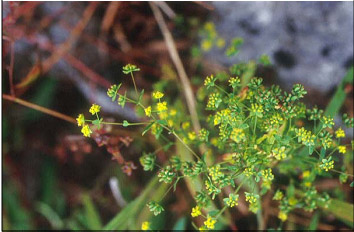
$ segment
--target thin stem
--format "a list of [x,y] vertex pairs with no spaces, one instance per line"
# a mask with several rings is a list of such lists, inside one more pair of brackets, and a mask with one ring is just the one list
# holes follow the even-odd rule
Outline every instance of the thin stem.
[[353,177],[354,177],[354,175],[347,173],[342,172],[334,169],[331,169],[331,171],[338,173],[347,175]]
[[2,97],[7,100],[12,101],[27,107],[41,112],[52,116],[69,122],[75,124],[76,124],[76,120],[75,119],[71,117],[55,111],[38,105],[31,103],[15,97],[13,97],[9,95],[3,94]]
[[137,97],[138,95],[139,97],[138,93],[135,81],[134,76],[132,72],[130,72],[134,86]]
[[229,95],[229,93],[227,93],[224,89],[219,86],[215,84],[215,88],[216,87],[220,90],[227,95]]

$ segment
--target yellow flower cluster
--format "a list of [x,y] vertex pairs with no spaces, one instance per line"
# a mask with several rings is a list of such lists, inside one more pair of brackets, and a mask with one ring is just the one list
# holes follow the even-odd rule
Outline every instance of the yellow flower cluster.
[[204,224],[207,228],[208,229],[214,229],[215,227],[216,220],[212,218],[208,215],[207,219],[204,223]]
[[246,195],[246,201],[252,204],[257,202],[257,200],[256,195],[255,197],[253,193],[245,193]]
[[230,138],[236,142],[239,143],[241,141],[245,139],[245,134],[243,130],[238,128],[234,128],[231,133]]
[[162,92],[158,91],[154,92],[152,93],[154,94],[152,94],[155,99],[161,99],[164,95]]
[[208,169],[209,173],[209,174],[214,182],[215,181],[222,175],[222,172],[220,170],[220,165],[215,165],[217,166],[214,166]]
[[288,216],[287,215],[284,211],[280,211],[278,215],[278,217],[281,221],[285,222],[283,221],[286,221]]
[[238,205],[239,196],[238,194],[234,195],[236,194],[229,194],[229,197],[225,200],[225,204],[226,203],[228,207],[233,207]]
[[84,136],[86,137],[90,137],[90,135],[92,132],[89,126],[85,124],[85,119],[83,114],[79,114],[77,118],[76,117],[77,123],[79,127],[82,126],[82,127],[81,131]]
[[328,161],[326,161],[322,163],[324,164],[320,165],[321,169],[325,170],[326,171],[330,170],[334,168],[334,161],[332,160]]
[[97,105],[98,104],[93,104],[89,110],[89,111],[92,115],[96,115],[95,114],[100,112],[101,106]]
[[150,222],[146,221],[145,221],[142,223],[141,230],[145,230],[143,231],[148,230],[150,229]]
[[150,117],[151,116],[151,112],[152,112],[151,106],[148,107],[144,109],[145,113],[146,116]]
[[270,124],[273,126],[277,126],[281,124],[281,121],[282,123],[284,119],[283,119],[279,113],[278,113],[276,114],[275,114],[272,116],[270,120]]
[[205,79],[204,84],[205,86],[209,85],[214,82],[214,77],[212,74],[211,76],[207,76]]
[[308,146],[310,145],[314,145],[315,140],[316,136],[314,134],[313,135],[311,131],[307,131],[306,129],[302,127],[302,128],[299,129],[296,134],[302,142],[303,144]]
[[340,146],[338,146],[339,153],[345,154],[346,152],[346,147],[342,145]]
[[323,116],[323,119],[324,127],[332,128],[332,127],[335,123],[334,124],[334,119],[330,117]]
[[263,113],[263,106],[259,104],[253,104],[252,102],[251,107],[251,112],[256,113],[254,114],[258,114]]
[[284,196],[284,194],[279,190],[277,190],[273,198],[273,200],[281,200]]
[[83,114],[79,114],[77,118],[76,117],[77,123],[79,127],[84,125],[85,123],[85,119]]
[[334,133],[336,133],[336,137],[339,138],[344,138],[345,137],[345,133],[343,129],[341,128],[340,128]]
[[285,148],[283,145],[282,147],[273,149],[272,152],[272,156],[274,156],[277,160],[281,160],[285,158],[286,158],[285,149]]
[[272,174],[272,170],[269,168],[265,170],[262,170],[262,176],[265,180],[269,180],[270,181],[274,179],[274,175]]
[[255,171],[254,173],[253,168],[246,168],[243,173],[247,176],[245,177],[249,177],[255,174]]
[[191,216],[193,217],[197,217],[202,214],[201,211],[200,207],[198,206],[194,206],[196,207],[192,208]]
[[81,131],[85,137],[90,137],[90,135],[92,132],[89,126],[88,125],[84,125],[81,130]]
[[211,109],[215,108],[219,108],[218,107],[221,101],[220,94],[218,93],[212,93],[209,98],[207,104],[207,108],[211,108]]
[[157,103],[157,111],[160,112],[167,111],[168,107],[167,109],[167,102],[165,101],[163,102],[161,102]]

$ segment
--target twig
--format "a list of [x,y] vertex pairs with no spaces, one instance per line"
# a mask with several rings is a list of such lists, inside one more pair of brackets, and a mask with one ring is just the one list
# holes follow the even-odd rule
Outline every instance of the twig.
[[154,3],[159,6],[164,13],[171,19],[174,19],[176,16],[175,12],[170,8],[166,2],[162,1],[161,2],[157,1]]
[[16,42],[12,41],[10,42],[11,46],[10,44],[11,49],[10,58],[9,72],[10,91],[11,94],[14,98],[15,94],[15,93],[13,81],[14,62],[14,43]]
[[2,97],[7,100],[18,103],[19,104],[33,109],[41,112],[52,116],[69,122],[72,123],[76,124],[76,120],[75,119],[71,117],[55,111],[38,105],[31,103],[15,97],[9,95],[3,94]]
[[173,39],[171,34],[168,29],[160,10],[153,2],[149,2],[151,8],[162,33],[172,60],[176,68],[182,84],[185,96],[187,101],[187,105],[190,113],[193,126],[195,132],[198,133],[201,127],[199,122],[197,113],[196,108],[194,95],[191,86],[190,81],[188,78],[177,50]]
[[211,11],[215,9],[214,8],[211,4],[209,4],[203,1],[192,1],[195,3]]
[[106,9],[104,17],[101,24],[101,32],[106,33],[107,33],[110,28],[112,25],[114,21],[115,17],[117,13],[117,11],[121,3],[113,1],[112,3],[111,1]]
[[78,22],[72,31],[70,36],[65,42],[58,46],[58,47],[49,58],[44,61],[43,62],[40,68],[36,65],[32,67],[32,68],[22,82],[17,85],[16,84],[16,88],[20,88],[24,87],[24,86],[23,82],[27,83],[28,79],[32,81],[37,78],[42,72],[42,74],[48,72],[54,64],[58,62],[70,49],[72,45],[76,40],[82,32],[91,18],[98,4],[97,2],[91,2],[89,6],[84,11],[82,19]]

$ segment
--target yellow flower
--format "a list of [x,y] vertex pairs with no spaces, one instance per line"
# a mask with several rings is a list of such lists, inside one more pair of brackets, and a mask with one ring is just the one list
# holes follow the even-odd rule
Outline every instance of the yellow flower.
[[193,217],[197,217],[197,216],[201,215],[201,210],[199,206],[194,206],[196,207],[192,208],[191,216]]
[[85,137],[90,137],[90,135],[92,132],[89,126],[88,125],[84,125],[82,128],[81,132],[82,132]]
[[204,225],[209,229],[214,229],[215,227],[216,220],[211,218],[208,214],[207,220],[204,222]]
[[339,152],[340,153],[345,154],[346,152],[346,147],[341,145],[342,146],[338,146]]
[[173,116],[174,116],[178,113],[177,112],[175,109],[171,109],[170,111],[170,115]]
[[76,118],[78,126],[83,126],[85,123],[85,119],[83,114],[79,114],[77,118]]
[[145,113],[146,116],[150,117],[151,116],[151,112],[152,112],[151,106],[148,107],[144,109]]
[[280,211],[278,215],[278,218],[283,221],[283,222],[287,220],[287,216],[288,217],[286,213],[282,211]]
[[308,171],[304,171],[303,174],[303,178],[306,178],[310,176],[310,171],[306,170]]
[[341,128],[340,128],[334,133],[336,133],[336,137],[339,138],[344,138],[345,137],[345,133],[343,129]]
[[101,106],[97,105],[98,104],[93,104],[89,110],[89,112],[93,115],[94,115],[99,112],[100,112]]
[[161,102],[157,103],[157,111],[162,112],[162,111],[166,111],[168,109],[167,106],[167,102],[165,101],[163,102]]
[[225,46],[225,40],[221,38],[218,38],[218,40],[216,42],[217,47],[221,48]]
[[141,226],[141,230],[149,230],[150,228],[150,222],[146,221],[144,221]]
[[163,97],[165,95],[162,93],[163,92],[157,91],[153,93],[153,96],[155,99],[159,99]]
[[209,51],[212,47],[213,43],[212,45],[212,41],[208,40],[203,40],[201,46],[203,51]]
[[188,134],[188,138],[191,140],[195,140],[196,136],[195,132],[189,132]]

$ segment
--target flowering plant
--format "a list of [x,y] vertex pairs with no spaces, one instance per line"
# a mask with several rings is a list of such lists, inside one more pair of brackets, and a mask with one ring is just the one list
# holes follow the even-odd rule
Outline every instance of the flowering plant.
[[[129,122],[125,120],[121,123],[107,122],[100,116],[100,106],[93,104],[89,111],[96,118],[88,120],[82,113],[76,119],[84,136],[90,137],[92,131],[105,124],[124,126],[146,125],[141,134],[144,136],[149,132],[158,140],[163,148],[171,153],[168,163],[160,163],[156,158],[156,151],[150,151],[139,158],[145,172],[158,170],[157,176],[160,182],[170,185],[168,191],[175,188],[181,179],[198,183],[199,187],[194,193],[195,204],[191,209],[192,218],[203,217],[203,223],[194,227],[201,229],[215,229],[219,223],[232,223],[228,211],[239,204],[240,199],[248,203],[249,210],[260,216],[262,211],[262,198],[267,194],[272,195],[273,200],[279,202],[278,217],[282,223],[287,220],[290,212],[300,208],[311,212],[319,207],[326,209],[331,203],[330,195],[325,192],[319,192],[313,185],[313,181],[338,173],[341,183],[346,183],[350,174],[346,173],[346,166],[340,163],[340,157],[353,151],[353,145],[342,143],[346,135],[342,128],[335,125],[333,118],[316,107],[308,108],[301,101],[307,92],[301,84],[295,84],[290,92],[282,91],[278,85],[264,86],[262,78],[252,78],[247,74],[251,63],[234,65],[230,70],[230,74],[220,73],[206,77],[203,85],[198,92],[198,98],[201,105],[199,115],[206,113],[206,117],[200,116],[202,127],[198,132],[192,129],[190,120],[183,113],[183,108],[170,99],[161,90],[152,92],[151,103],[147,105],[143,89],[139,94],[136,87],[133,73],[140,70],[134,65],[129,64],[123,68],[123,73],[131,75],[135,88],[135,95],[131,97],[119,92],[122,84],[112,85],[106,94],[124,108],[127,102],[134,104],[144,115],[141,122]],[[159,215],[164,209],[161,201],[152,201],[146,205],[154,215]],[[180,145],[186,149],[183,151],[192,155],[188,160],[184,154],[177,154],[175,148]],[[342,119],[347,127],[352,128],[354,121],[345,114]],[[142,229],[150,229],[150,222],[143,222]]]

